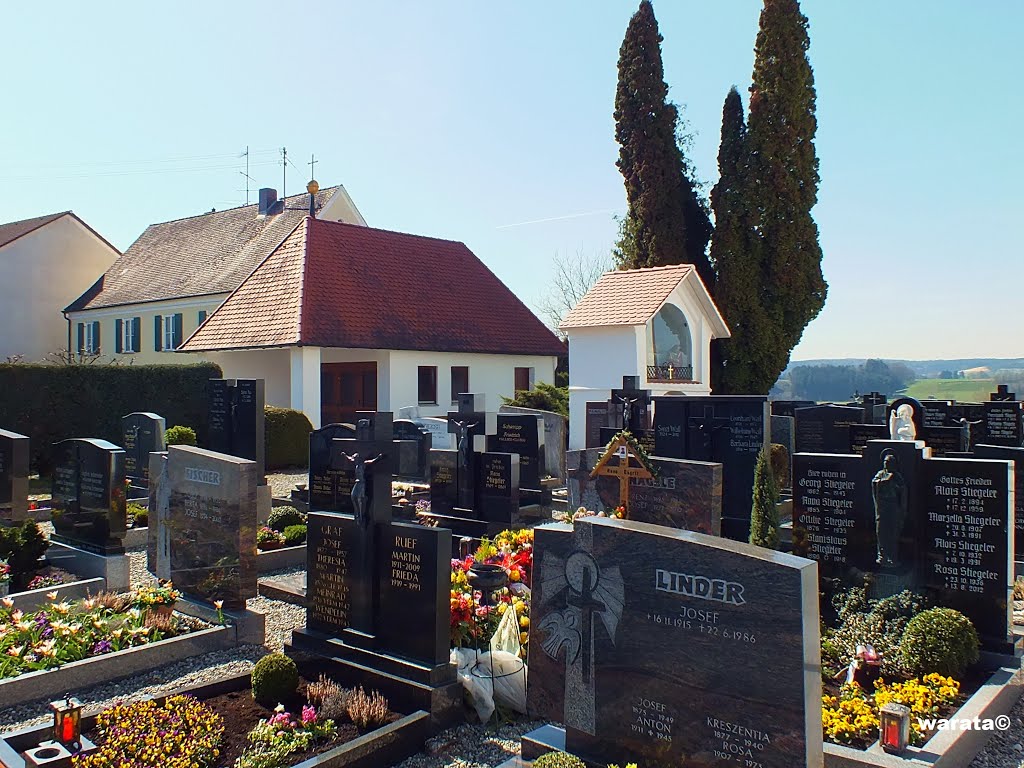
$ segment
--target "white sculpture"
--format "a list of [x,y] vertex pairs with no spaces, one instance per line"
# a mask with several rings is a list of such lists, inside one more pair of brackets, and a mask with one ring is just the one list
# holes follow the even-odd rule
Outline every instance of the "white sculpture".
[[904,441],[914,441],[916,438],[916,428],[913,419],[914,412],[913,407],[908,403],[904,403],[890,413],[889,425],[890,435],[890,439]]

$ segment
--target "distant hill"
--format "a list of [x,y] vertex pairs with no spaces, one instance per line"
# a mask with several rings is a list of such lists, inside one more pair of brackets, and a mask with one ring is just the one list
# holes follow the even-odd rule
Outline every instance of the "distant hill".
[[[936,377],[943,371],[955,371],[986,367],[993,371],[1001,369],[1024,369],[1024,358],[975,358],[932,360],[917,360],[889,359],[881,358],[886,363],[900,363],[906,365],[920,377]],[[796,367],[815,365],[829,365],[852,366],[860,365],[866,362],[866,358],[837,358],[835,359],[820,359],[792,361],[786,371]]]

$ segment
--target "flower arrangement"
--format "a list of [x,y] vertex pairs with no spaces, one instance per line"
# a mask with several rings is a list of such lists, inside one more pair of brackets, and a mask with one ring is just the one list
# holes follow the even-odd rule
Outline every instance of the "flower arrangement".
[[889,702],[902,704],[911,708],[911,743],[920,747],[928,737],[920,729],[920,718],[933,718],[939,715],[942,708],[953,705],[959,696],[960,684],[955,679],[932,673],[921,678],[889,683],[880,680],[875,683],[875,691],[871,695],[855,683],[845,684],[841,687],[839,697],[827,695],[823,697],[822,715],[824,736],[834,742],[844,744],[858,743],[865,745],[878,738],[880,708]]
[[175,619],[155,625],[147,620],[147,613],[138,605],[135,593],[126,597],[124,603],[136,606],[126,610],[117,610],[107,602],[92,598],[76,602],[57,601],[57,590],[47,594],[48,602],[35,612],[27,613],[15,608],[12,598],[0,598],[0,679],[18,676],[24,672],[52,669],[71,662],[158,641],[188,631],[188,627]]
[[161,706],[151,700],[127,704],[120,704],[99,714],[96,725],[101,737],[97,752],[73,757],[73,768],[112,768],[154,766],[165,768],[203,768],[213,764],[220,755],[219,747],[225,734],[223,720],[206,705],[189,696],[171,696]]
[[416,515],[423,515],[431,513],[431,502],[427,499],[421,499],[416,501],[414,509]]
[[172,606],[180,598],[180,593],[174,589],[172,582],[162,580],[155,586],[142,586],[135,591],[133,601],[135,605],[143,607]]
[[11,568],[6,559],[0,559],[0,584],[8,584],[11,579]]
[[247,734],[250,745],[235,763],[235,768],[273,768],[285,764],[285,759],[290,753],[307,750],[319,740],[332,738],[337,733],[334,721],[321,719],[313,705],[303,705],[300,715],[295,716],[286,711],[283,705],[278,705],[273,716],[266,720],[262,720]]
[[280,548],[284,546],[285,540],[283,534],[278,532],[267,526],[262,526],[257,531],[256,538],[257,548],[261,550],[270,550]]

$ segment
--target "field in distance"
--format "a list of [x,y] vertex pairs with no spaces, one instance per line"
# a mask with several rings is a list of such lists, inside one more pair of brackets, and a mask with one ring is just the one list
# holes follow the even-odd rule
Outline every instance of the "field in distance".
[[984,402],[989,400],[990,393],[995,392],[996,384],[992,379],[929,379],[917,380],[907,388],[903,394],[921,400],[929,399],[954,400],[965,402]]

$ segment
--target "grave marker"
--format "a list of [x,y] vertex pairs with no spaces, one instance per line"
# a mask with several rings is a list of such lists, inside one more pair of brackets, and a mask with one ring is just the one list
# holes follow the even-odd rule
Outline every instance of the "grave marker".
[[125,468],[128,479],[141,488],[148,487],[150,453],[164,451],[165,447],[164,437],[166,429],[165,420],[157,414],[148,412],[134,412],[121,418],[122,442],[125,453]]
[[255,461],[261,486],[265,472],[265,384],[263,379],[210,379],[208,429],[210,450]]
[[52,518],[56,540],[95,554],[121,554],[127,519],[126,513],[125,452],[119,447],[101,439],[72,438],[56,443],[52,491],[52,498],[55,509]]
[[496,419],[496,434],[487,436],[487,449],[492,452],[519,454],[519,482],[521,488],[537,490],[541,489],[541,479],[546,473],[545,464],[543,420],[533,415],[498,413]]
[[640,389],[640,376],[623,376],[623,388],[611,390],[611,397],[609,405],[614,418],[610,426],[615,427],[617,431],[629,431],[635,433],[641,430],[646,430],[650,428],[650,413],[651,395],[650,391]]
[[29,469],[30,459],[30,437],[0,429],[0,524],[20,523],[28,516]]
[[795,414],[795,452],[826,453],[846,453],[849,449],[850,435],[849,426],[860,424],[864,416],[864,408],[831,405],[823,405],[796,409]]
[[308,486],[310,510],[346,512],[352,513],[350,493],[355,477],[349,467],[331,467],[332,440],[340,438],[351,438],[355,436],[355,426],[342,423],[328,424],[317,430],[311,431],[309,438],[309,471]]

